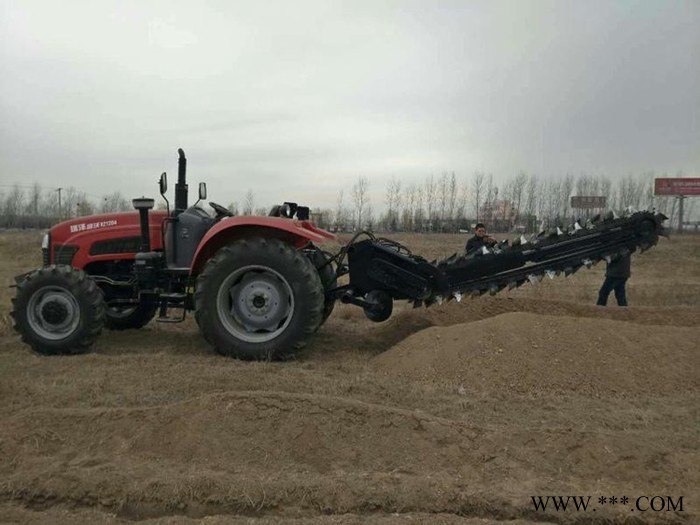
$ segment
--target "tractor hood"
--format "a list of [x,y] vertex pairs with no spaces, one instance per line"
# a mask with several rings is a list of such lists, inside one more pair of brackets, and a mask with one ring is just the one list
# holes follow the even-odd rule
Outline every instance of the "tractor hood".
[[[51,243],[72,244],[81,244],[94,237],[125,237],[140,236],[139,213],[135,212],[125,212],[104,214],[79,217],[61,222],[50,229]],[[167,211],[154,211],[149,214],[149,221],[153,239],[160,245],[160,229],[162,221],[167,215]]]

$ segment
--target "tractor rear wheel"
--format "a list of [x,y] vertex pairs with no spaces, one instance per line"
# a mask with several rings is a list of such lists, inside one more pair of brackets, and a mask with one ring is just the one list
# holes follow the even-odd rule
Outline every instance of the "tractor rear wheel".
[[[332,265],[329,261],[330,256],[314,246],[314,251],[310,253],[309,257],[319,274],[324,291],[324,297],[326,291],[331,290],[337,287],[337,280],[336,273]],[[325,297],[324,302],[324,306],[321,325],[326,321],[333,311],[336,302],[335,298],[331,298]]]
[[221,354],[248,360],[267,360],[288,358],[302,348],[321,323],[324,307],[324,293],[319,275],[311,261],[301,252],[281,240],[255,237],[237,241],[220,249],[207,263],[197,280],[195,295],[195,317],[206,340]]
[[14,328],[21,336],[23,341],[39,353],[47,355],[84,353],[88,350],[102,330],[105,312],[102,292],[93,280],[84,272],[66,265],[52,265],[37,270],[29,274],[17,284],[16,296],[12,299],[13,307],[11,314],[15,322]]
[[151,321],[157,312],[157,307],[150,305],[138,305],[136,306],[107,307],[105,313],[105,325],[106,329],[115,330],[140,329]]

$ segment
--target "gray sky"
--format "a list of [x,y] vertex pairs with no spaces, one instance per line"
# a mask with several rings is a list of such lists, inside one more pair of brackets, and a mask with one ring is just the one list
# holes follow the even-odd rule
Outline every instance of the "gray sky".
[[261,205],[292,199],[314,206],[333,207],[340,187],[348,191],[359,174],[370,177],[374,209],[384,208],[385,183],[393,174],[408,182],[421,182],[426,175],[452,171],[464,178],[481,169],[503,179],[523,170],[547,176],[585,172],[615,177],[650,170],[700,176],[700,3],[696,1],[364,1],[209,2],[0,0],[0,184],[40,182],[43,186],[70,186],[97,195],[120,189],[128,196],[155,195],[159,172],[167,170],[172,185],[176,180],[178,146],[188,153],[190,185],[207,180],[211,201],[240,203],[250,187]]

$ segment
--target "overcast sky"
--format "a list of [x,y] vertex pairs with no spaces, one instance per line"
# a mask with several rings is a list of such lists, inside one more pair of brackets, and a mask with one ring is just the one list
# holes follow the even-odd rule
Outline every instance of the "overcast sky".
[[157,195],[156,182],[161,171],[168,171],[172,188],[177,174],[177,147],[186,149],[190,184],[207,180],[210,200],[240,203],[250,187],[261,205],[292,199],[314,206],[333,207],[340,188],[348,192],[358,175],[369,176],[375,209],[383,208],[386,180],[395,175],[408,182],[421,182],[426,175],[452,171],[464,178],[481,169],[503,180],[521,170],[546,176],[584,172],[614,177],[650,170],[700,176],[700,1],[373,1],[182,1],[60,1],[0,0],[0,184],[39,182],[46,187],[72,186],[97,196],[120,188],[127,196]]

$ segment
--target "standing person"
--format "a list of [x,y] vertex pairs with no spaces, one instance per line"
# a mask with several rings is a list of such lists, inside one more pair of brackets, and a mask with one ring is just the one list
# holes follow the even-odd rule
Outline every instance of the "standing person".
[[626,283],[631,275],[631,253],[626,253],[628,254],[615,257],[607,265],[605,281],[600,289],[597,304],[605,307],[610,293],[614,290],[616,299],[619,306],[628,306],[625,289]]
[[466,242],[466,253],[469,254],[481,249],[483,246],[490,247],[496,244],[496,240],[486,235],[486,229],[484,223],[477,223],[475,227],[475,235]]

